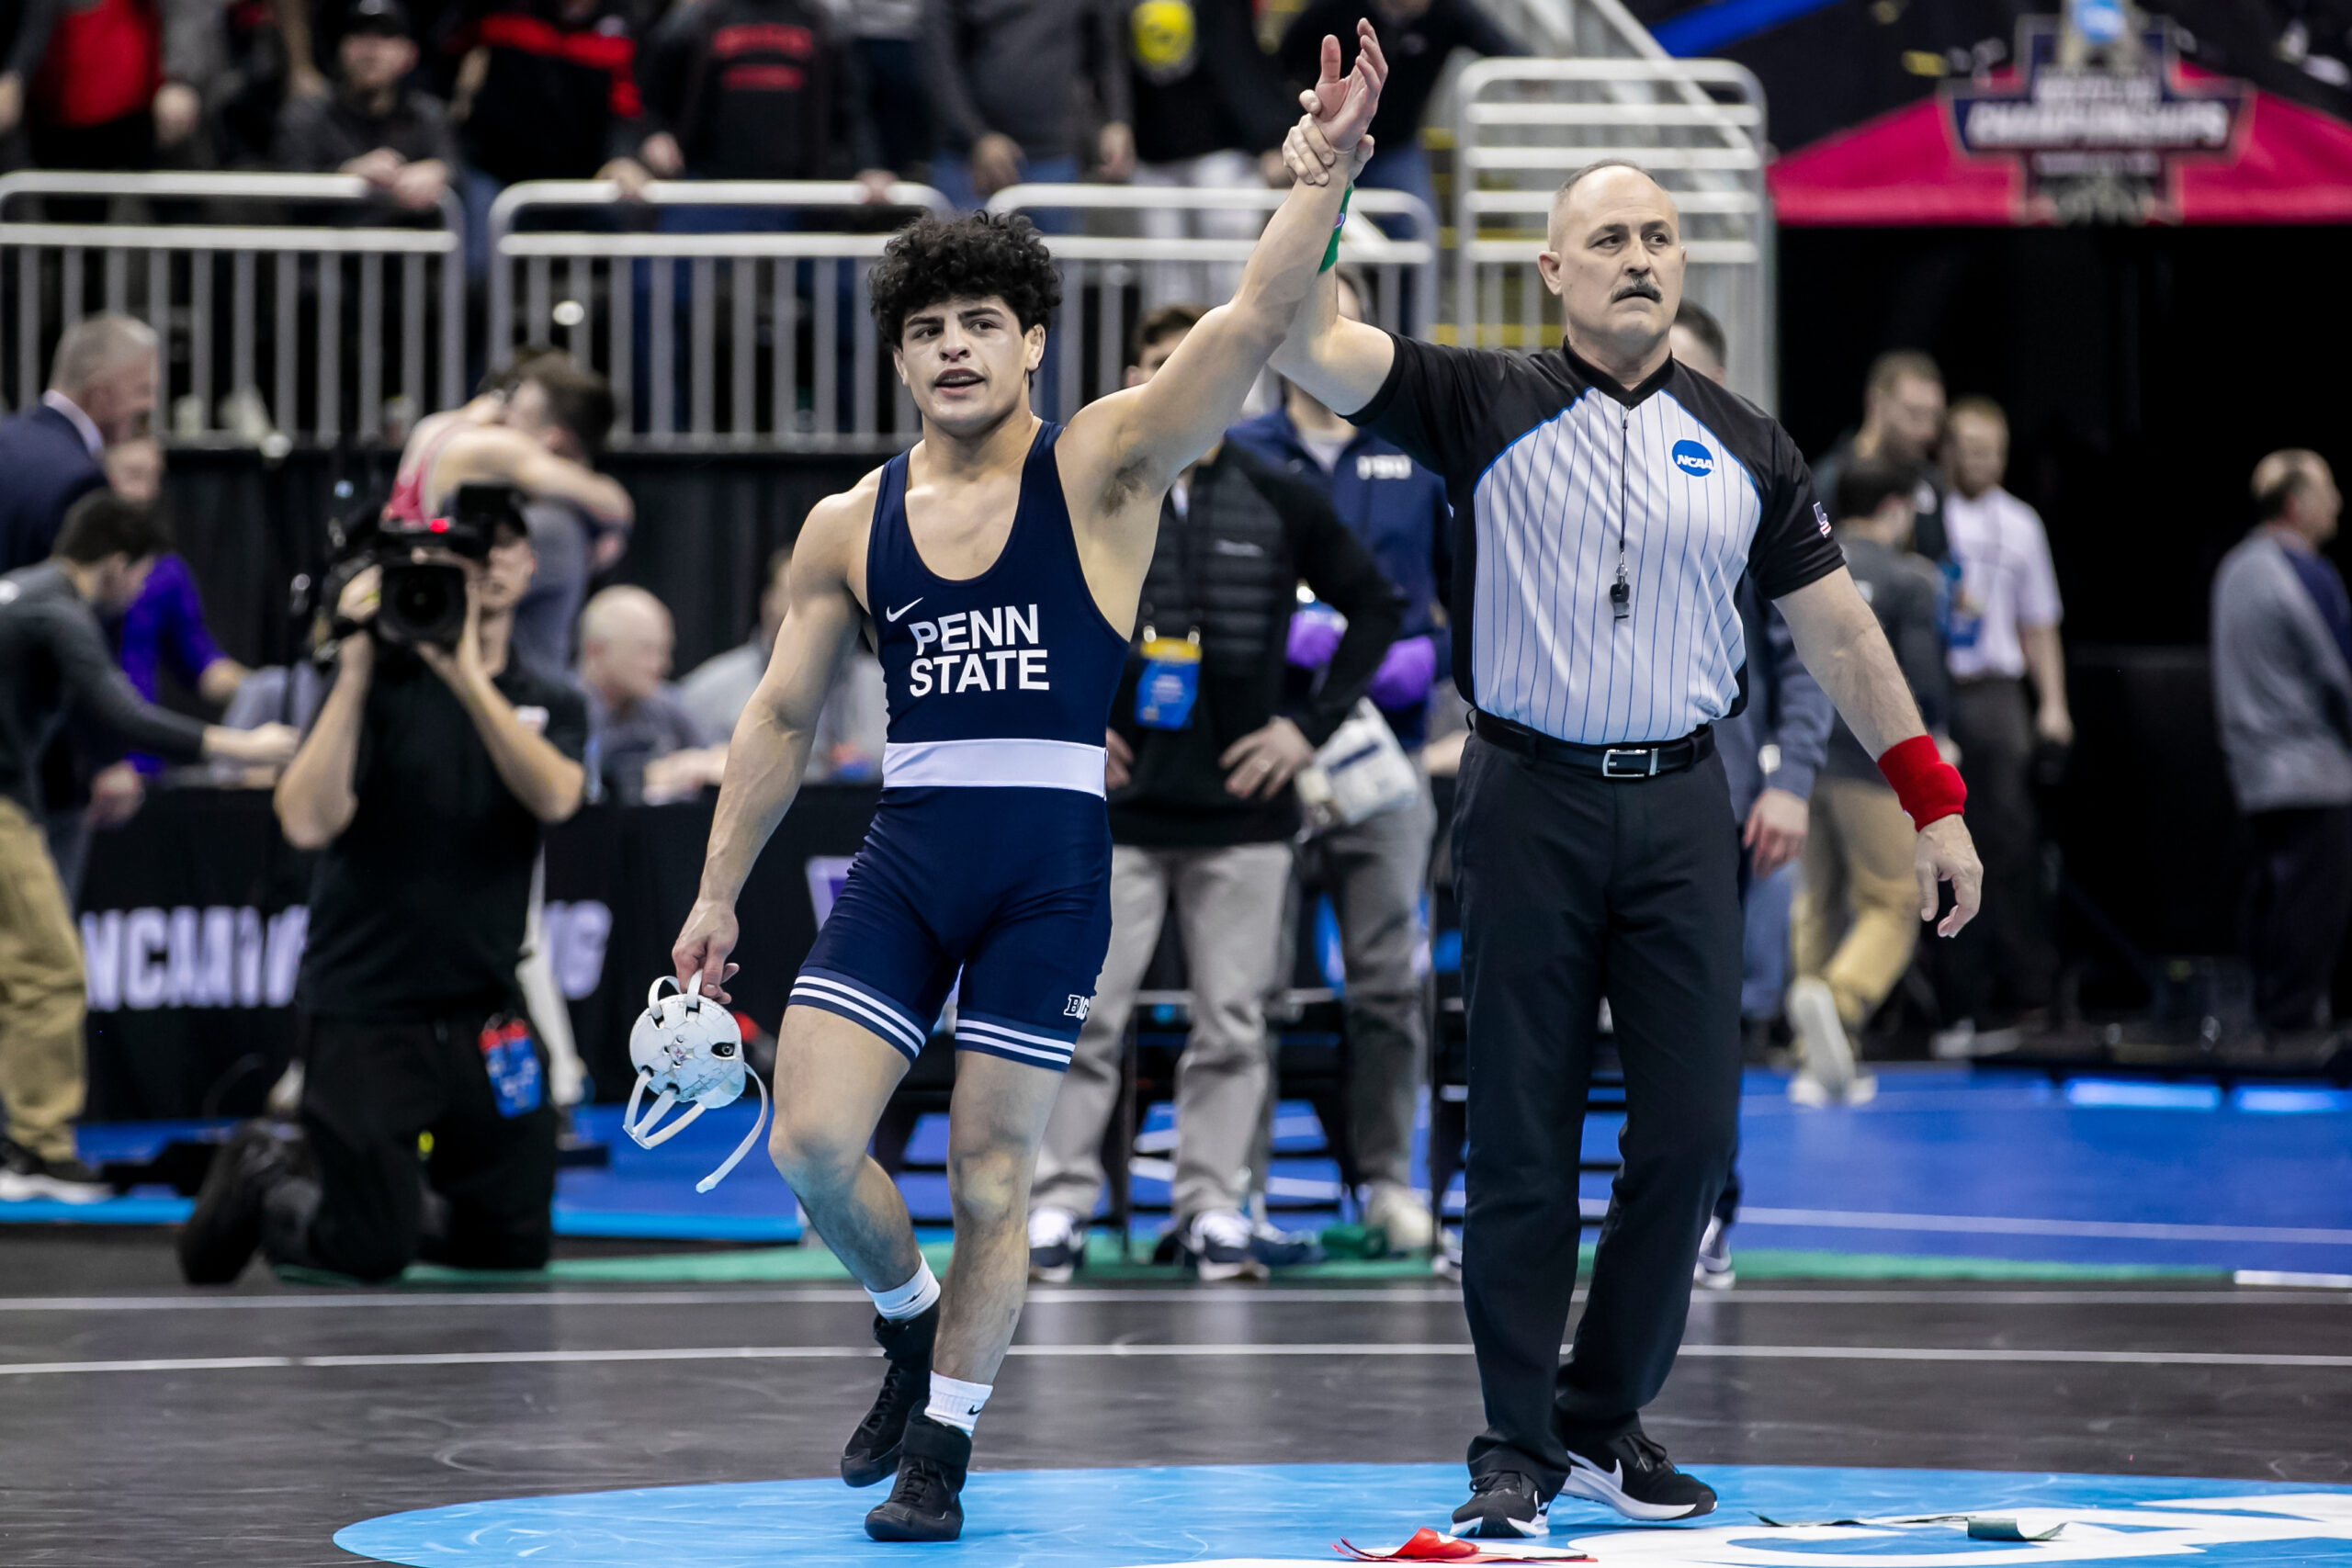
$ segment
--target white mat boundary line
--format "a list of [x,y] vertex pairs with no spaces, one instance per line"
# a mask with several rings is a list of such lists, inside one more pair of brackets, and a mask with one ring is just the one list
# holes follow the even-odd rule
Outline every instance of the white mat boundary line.
[[[879,1357],[878,1349],[848,1346],[759,1347],[753,1346],[209,1358],[0,1363],[0,1377],[101,1373],[749,1360],[866,1359]],[[1888,1361],[1896,1362],[2284,1368],[2352,1371],[2352,1355],[2233,1352],[2037,1349],[1977,1348],[1792,1346],[1686,1344],[1679,1354],[1696,1359]],[[1470,1357],[1473,1348],[1466,1342],[1344,1342],[1316,1344],[1221,1343],[1015,1345],[1007,1355],[1024,1359],[1182,1359]]]

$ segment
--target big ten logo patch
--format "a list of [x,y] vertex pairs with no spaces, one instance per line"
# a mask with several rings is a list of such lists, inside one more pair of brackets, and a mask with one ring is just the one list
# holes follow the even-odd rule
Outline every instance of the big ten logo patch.
[[1356,458],[1356,473],[1359,480],[1408,479],[1412,477],[1414,464],[1411,458],[1401,454],[1362,454]]
[[1091,1010],[1091,998],[1071,993],[1068,998],[1064,1016],[1084,1021],[1088,1017]]
[[1024,608],[1010,605],[981,611],[959,612],[911,624],[908,628],[916,648],[908,673],[910,697],[972,692],[1050,691],[1047,653],[1040,639],[1038,605],[1032,604]]

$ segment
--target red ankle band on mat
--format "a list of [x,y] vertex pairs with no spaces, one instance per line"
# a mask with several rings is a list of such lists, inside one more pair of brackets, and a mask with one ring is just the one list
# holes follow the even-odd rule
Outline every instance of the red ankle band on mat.
[[1962,812],[1967,791],[1957,770],[1943,761],[1933,738],[1921,734],[1891,747],[1878,758],[1878,765],[1917,828],[1922,829],[1934,821]]

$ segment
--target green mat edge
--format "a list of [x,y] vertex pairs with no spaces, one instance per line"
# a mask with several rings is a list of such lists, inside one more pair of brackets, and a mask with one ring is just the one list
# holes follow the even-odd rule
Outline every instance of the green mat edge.
[[[413,1266],[397,1283],[403,1288],[499,1287],[548,1282],[668,1284],[849,1282],[851,1275],[829,1249],[788,1246],[732,1250],[556,1260],[543,1272],[470,1271],[429,1265]],[[2231,1280],[2229,1269],[2130,1265],[2100,1265],[1997,1258],[1756,1248],[1737,1251],[1733,1261],[1742,1280],[1809,1280],[1882,1281],[1908,1280],[2058,1282]],[[1073,1284],[1179,1283],[1186,1278],[1179,1269],[1149,1263],[1150,1241],[1137,1237],[1134,1260],[1121,1261],[1115,1238],[1099,1232],[1091,1239],[1086,1264]],[[1283,1269],[1275,1282],[1425,1282],[1434,1279],[1426,1256],[1372,1260],[1341,1259]],[[286,1283],[349,1283],[333,1276],[290,1269],[279,1271]],[[933,1269],[944,1272],[953,1248],[945,1242],[922,1248]],[[1580,1255],[1589,1268],[1594,1249],[1587,1245]]]

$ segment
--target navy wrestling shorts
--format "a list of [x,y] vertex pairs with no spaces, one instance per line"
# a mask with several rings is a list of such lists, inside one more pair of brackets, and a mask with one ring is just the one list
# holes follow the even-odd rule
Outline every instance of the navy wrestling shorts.
[[960,971],[956,1046],[1058,1071],[1067,1069],[1108,951],[1111,842],[1104,804],[1101,796],[1057,788],[934,787],[887,790],[865,841],[791,990],[790,1005],[820,1008],[860,1024],[912,1059],[920,1053]]

